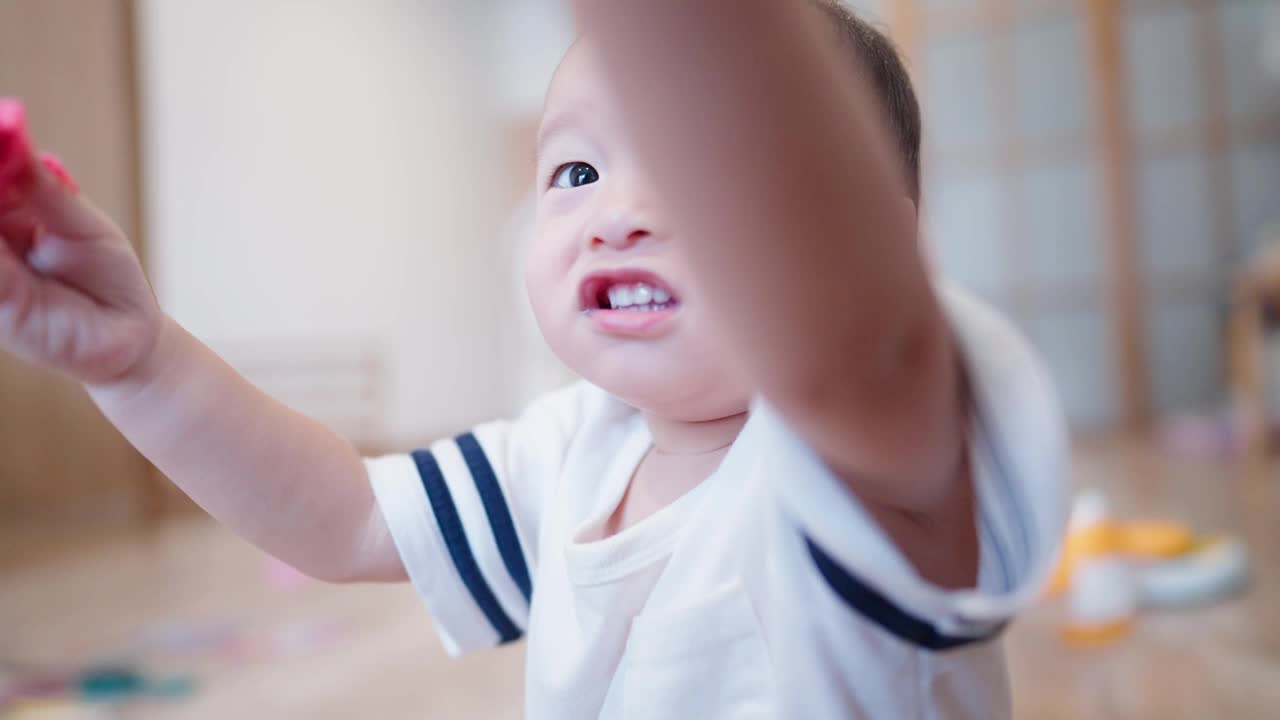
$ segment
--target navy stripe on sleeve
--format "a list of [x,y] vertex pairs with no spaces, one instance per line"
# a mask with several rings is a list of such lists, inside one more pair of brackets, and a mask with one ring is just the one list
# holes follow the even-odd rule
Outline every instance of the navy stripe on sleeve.
[[411,454],[416,466],[450,556],[465,586],[484,615],[498,634],[501,642],[506,643],[519,639],[523,634],[502,608],[482,574],[469,545],[457,508],[434,455],[429,450],[418,450]]
[[523,550],[516,531],[511,513],[494,471],[477,439],[472,432],[459,435],[455,440],[470,471],[486,512],[492,533],[504,564],[513,580],[523,595],[527,603],[531,601],[531,581]]
[[959,636],[945,634],[939,631],[930,623],[907,612],[845,570],[811,540],[806,537],[806,545],[821,575],[837,595],[854,610],[900,639],[927,650],[942,651],[988,640],[997,636],[1004,629],[1006,622],[975,636]]

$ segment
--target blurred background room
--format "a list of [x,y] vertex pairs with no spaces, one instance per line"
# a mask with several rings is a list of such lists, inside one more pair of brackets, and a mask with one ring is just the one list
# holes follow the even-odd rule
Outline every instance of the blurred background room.
[[[1074,435],[1074,515],[1061,571],[1041,602],[1007,632],[1015,718],[1266,718],[1280,714],[1280,464],[1273,449],[1280,422],[1280,170],[1280,0],[861,0],[850,4],[888,29],[909,61],[926,119],[924,241],[940,274],[1000,307],[1039,348],[1057,383]],[[521,256],[531,208],[533,137],[545,87],[573,32],[564,6],[552,0],[0,0],[0,95],[25,99],[38,143],[60,154],[82,185],[135,239],[165,309],[268,392],[341,430],[368,453],[408,449],[481,420],[515,412],[534,395],[572,379],[543,346],[523,297]],[[410,586],[330,587],[300,577],[210,522],[136,454],[70,382],[0,356],[0,718],[520,718],[523,658],[519,646],[448,661]]]

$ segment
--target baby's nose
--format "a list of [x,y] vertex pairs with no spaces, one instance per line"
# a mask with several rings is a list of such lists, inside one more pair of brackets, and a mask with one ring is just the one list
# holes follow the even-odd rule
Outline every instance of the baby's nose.
[[593,228],[589,243],[592,248],[608,247],[621,250],[627,249],[652,236],[652,230],[636,213],[627,211],[616,211],[609,214]]

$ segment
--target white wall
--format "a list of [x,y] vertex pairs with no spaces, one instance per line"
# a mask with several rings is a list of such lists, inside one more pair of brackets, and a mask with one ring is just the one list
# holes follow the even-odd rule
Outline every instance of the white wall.
[[386,442],[411,443],[511,409],[512,310],[521,297],[500,231],[505,221],[492,196],[500,166],[489,96],[493,84],[474,5],[463,2],[303,0],[141,0],[139,7],[149,264],[161,301],[175,318],[217,349],[269,341],[361,341],[385,349],[392,392],[383,427]]
[[[488,17],[481,20],[494,62],[496,84],[494,98],[498,113],[512,127],[525,130],[538,124],[547,88],[562,57],[573,41],[575,34],[569,10],[564,0],[492,0],[477,4]],[[512,376],[514,401],[521,406],[548,389],[565,384],[574,378],[574,374],[557,359],[543,341],[531,309],[522,297],[515,310],[517,325],[512,337],[516,353],[523,360]],[[528,191],[519,201],[504,230],[505,243],[516,248],[517,272],[522,274],[524,257],[533,223],[536,199],[533,178],[528,178]]]
[[575,36],[571,15],[564,0],[490,0],[476,5],[486,6],[491,17],[486,24],[497,69],[497,91],[504,113],[517,116],[535,116],[540,114],[546,88],[562,56],[572,42]]

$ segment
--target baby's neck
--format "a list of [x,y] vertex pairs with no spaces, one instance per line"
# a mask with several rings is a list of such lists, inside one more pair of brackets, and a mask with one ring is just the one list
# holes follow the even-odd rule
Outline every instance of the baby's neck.
[[649,414],[645,416],[653,441],[653,446],[634,473],[620,503],[599,530],[601,537],[609,537],[632,526],[666,506],[694,488],[716,470],[746,422],[747,412],[709,421],[693,422],[673,420]]
[[705,421],[691,421],[675,420],[648,413],[644,415],[653,440],[653,453],[661,455],[701,455],[723,450],[733,443],[747,420],[747,412]]

